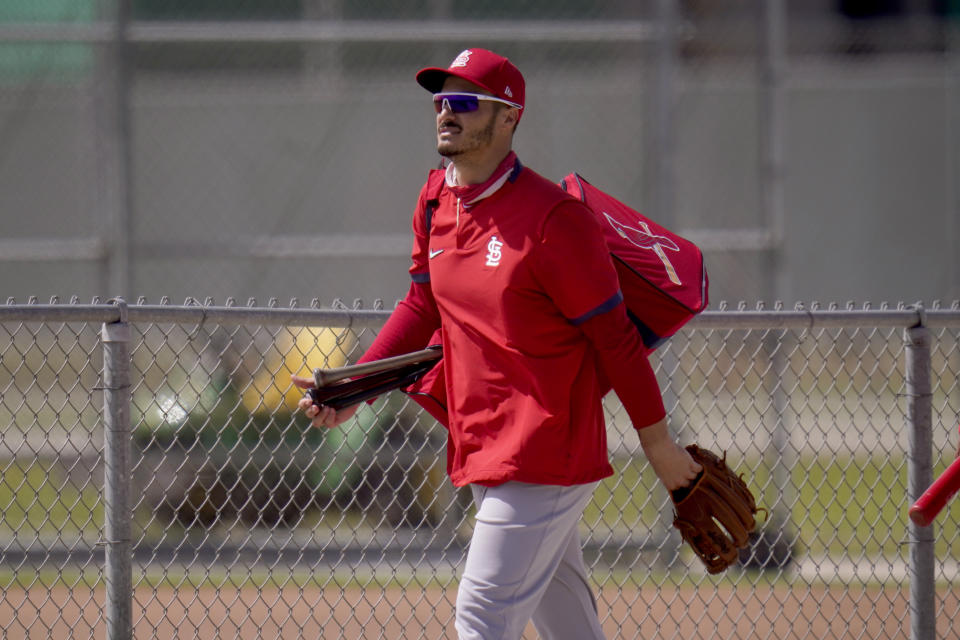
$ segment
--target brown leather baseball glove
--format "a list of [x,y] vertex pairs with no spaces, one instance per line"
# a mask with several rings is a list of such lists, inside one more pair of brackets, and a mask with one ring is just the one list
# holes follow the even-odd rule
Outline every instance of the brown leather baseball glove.
[[672,492],[675,511],[674,525],[704,563],[709,574],[718,574],[738,560],[739,549],[747,547],[749,534],[756,528],[755,514],[759,513],[754,497],[740,476],[736,475],[726,464],[726,453],[723,458],[694,444],[685,448],[703,470],[689,486]]

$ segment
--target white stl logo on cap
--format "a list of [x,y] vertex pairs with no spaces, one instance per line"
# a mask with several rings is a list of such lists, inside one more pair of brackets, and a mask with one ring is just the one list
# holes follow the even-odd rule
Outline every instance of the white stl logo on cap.
[[473,52],[469,50],[465,50],[459,54],[451,64],[449,68],[466,67],[470,57]]

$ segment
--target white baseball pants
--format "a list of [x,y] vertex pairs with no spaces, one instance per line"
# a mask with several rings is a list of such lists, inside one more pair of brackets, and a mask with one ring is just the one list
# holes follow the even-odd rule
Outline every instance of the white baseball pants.
[[582,555],[577,525],[598,483],[568,487],[511,482],[495,487],[471,486],[478,510],[475,527],[459,588],[456,605],[456,629],[460,640],[519,640],[530,619],[543,640],[600,640],[604,638]]

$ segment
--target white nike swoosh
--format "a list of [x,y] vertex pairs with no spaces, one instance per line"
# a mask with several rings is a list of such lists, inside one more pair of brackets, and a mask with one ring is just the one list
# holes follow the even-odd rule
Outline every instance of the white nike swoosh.
[[429,253],[429,259],[432,259],[438,255],[444,252],[444,249],[440,249],[436,250],[431,250]]

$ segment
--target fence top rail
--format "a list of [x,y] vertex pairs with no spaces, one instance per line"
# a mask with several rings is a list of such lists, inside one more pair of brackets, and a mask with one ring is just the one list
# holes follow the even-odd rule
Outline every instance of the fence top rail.
[[[175,323],[197,325],[323,326],[329,327],[378,328],[387,320],[391,310],[375,309],[217,306],[211,304],[157,305],[107,302],[90,304],[0,304],[0,322],[82,322],[115,323],[123,318],[132,323]],[[863,327],[880,328],[908,328],[922,324],[930,328],[960,328],[960,309],[955,305],[949,309],[915,306],[892,309],[870,309],[718,310],[706,311],[693,318],[688,326],[695,329],[730,330],[811,329]]]
[[860,327],[883,328],[907,328],[922,325],[932,328],[960,328],[960,309],[926,309],[921,306],[895,309],[881,309],[775,310],[756,310],[710,311],[702,313],[692,319],[688,325],[692,328],[705,329],[814,329]]
[[125,306],[110,303],[106,304],[33,304],[0,306],[0,322],[88,322],[111,323],[120,321],[124,313],[129,323],[173,323],[197,325],[239,325],[250,324],[266,326],[312,326],[366,328],[375,328],[381,326],[390,314],[388,310],[294,308],[268,307],[246,307],[195,305],[135,305]]

